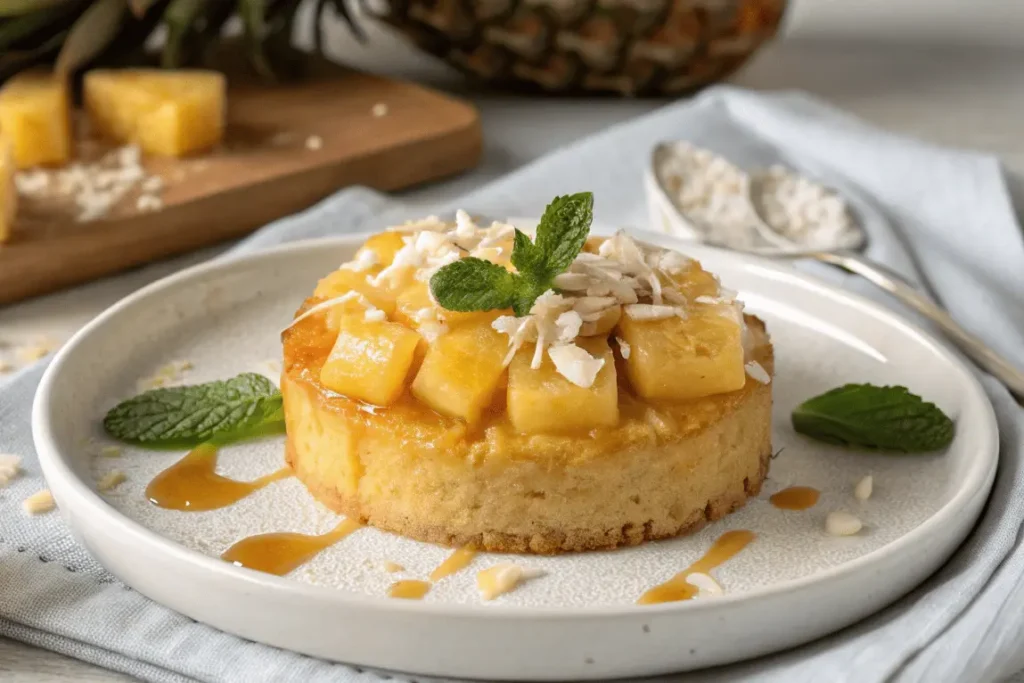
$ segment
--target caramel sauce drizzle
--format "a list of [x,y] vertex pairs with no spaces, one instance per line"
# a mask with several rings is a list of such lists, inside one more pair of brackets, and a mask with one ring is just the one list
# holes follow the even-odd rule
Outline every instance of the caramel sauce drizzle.
[[391,586],[388,593],[390,597],[409,599],[421,599],[428,593],[433,584],[456,573],[469,565],[476,556],[477,551],[468,546],[455,549],[441,564],[437,566],[429,576],[429,581],[408,580],[398,581]]
[[390,597],[402,599],[411,599],[415,600],[423,598],[429,591],[431,587],[431,583],[419,580],[401,580],[391,585],[388,594]]
[[477,554],[476,550],[468,546],[457,549],[436,568],[429,576],[430,581],[435,583],[462,570],[470,564]]
[[708,573],[736,555],[757,537],[754,533],[746,530],[728,531],[718,538],[702,557],[668,581],[648,590],[638,599],[637,604],[653,604],[693,599],[699,592],[698,588],[687,582],[687,577],[694,573]]
[[317,554],[341,540],[363,525],[353,520],[345,519],[329,532],[318,535],[309,535],[294,533],[267,533],[244,538],[232,545],[221,555],[222,559],[232,564],[279,576],[285,575],[309,561]]
[[820,493],[817,489],[803,486],[793,486],[782,490],[772,495],[769,500],[772,505],[779,509],[800,511],[808,509],[814,506],[818,501]]
[[207,511],[225,507],[274,482],[292,476],[292,471],[286,467],[249,482],[237,481],[215,473],[218,450],[216,446],[204,444],[195,448],[175,464],[161,472],[146,487],[146,496],[155,505],[162,508],[183,511]]

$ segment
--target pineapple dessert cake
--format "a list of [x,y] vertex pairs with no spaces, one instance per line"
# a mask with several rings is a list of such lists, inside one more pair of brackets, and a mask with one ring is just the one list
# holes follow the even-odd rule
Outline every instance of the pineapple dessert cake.
[[641,244],[622,232],[608,238],[588,237],[593,201],[589,193],[556,198],[547,208],[533,238],[504,223],[479,226],[461,210],[451,224],[432,217],[371,236],[350,261],[322,279],[282,335],[284,360],[281,382],[287,428],[287,459],[297,476],[318,499],[336,511],[373,526],[424,541],[495,551],[552,553],[609,548],[690,533],[738,508],[759,491],[770,461],[773,349],[762,321],[743,313],[742,304],[697,262],[677,252]]

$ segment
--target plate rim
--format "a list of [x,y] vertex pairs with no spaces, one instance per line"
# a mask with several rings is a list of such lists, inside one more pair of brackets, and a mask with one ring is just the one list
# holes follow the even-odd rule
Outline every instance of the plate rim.
[[[778,261],[689,242],[669,235],[631,228],[627,231],[654,244],[671,245],[683,251],[706,252],[765,269],[871,315],[913,336],[959,370],[966,389],[965,400],[980,402],[983,440],[974,449],[986,457],[976,457],[954,495],[921,524],[883,546],[833,568],[705,601],[700,600],[640,606],[630,604],[580,607],[530,607],[401,600],[301,582],[235,566],[172,541],[117,510],[73,471],[58,447],[48,409],[61,373],[78,345],[129,306],[180,284],[306,251],[353,247],[373,231],[300,240],[241,254],[228,253],[156,280],[113,304],[76,332],[59,350],[44,373],[33,402],[31,423],[34,442],[45,479],[59,502],[72,496],[77,501],[66,509],[84,510],[82,517],[88,525],[132,536],[137,542],[207,572],[272,591],[283,591],[340,607],[380,609],[406,615],[508,620],[531,619],[574,621],[579,619],[652,617],[680,612],[716,611],[728,606],[775,599],[829,582],[840,582],[893,554],[899,555],[938,532],[980,495],[988,498],[997,469],[999,435],[995,412],[974,371],[932,334],[882,305],[856,293],[849,292]],[[612,231],[606,226],[594,226],[598,235]]]

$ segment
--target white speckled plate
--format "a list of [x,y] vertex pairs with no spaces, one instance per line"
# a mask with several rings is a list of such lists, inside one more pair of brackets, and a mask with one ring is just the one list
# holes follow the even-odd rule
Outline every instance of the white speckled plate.
[[[195,366],[183,379],[197,382],[254,370],[277,375],[278,333],[319,277],[347,258],[361,239],[346,237],[291,245],[243,258],[199,266],[149,286],[106,311],[69,342],[50,366],[36,398],[33,426],[43,470],[65,518],[92,553],[126,584],[186,615],[247,638],[335,660],[414,673],[496,679],[580,679],[633,676],[697,668],[752,657],[816,638],[876,611],[913,587],[939,566],[968,533],[985,501],[997,466],[997,432],[991,408],[972,374],[932,338],[879,307],[775,264],[704,248],[683,246],[721,276],[768,325],[776,347],[774,441],[781,454],[773,461],[765,492],[740,511],[692,536],[618,551],[546,558],[522,557],[514,561],[547,573],[491,603],[481,603],[474,588],[475,571],[506,558],[480,554],[471,567],[439,583],[422,602],[388,599],[385,591],[396,578],[425,578],[449,551],[366,528],[359,530],[284,579],[230,566],[216,556],[246,535],[275,531],[323,532],[336,524],[337,517],[316,503],[295,479],[280,481],[227,509],[195,514],[157,509],[142,494],[149,480],[182,454],[127,449],[120,458],[91,457],[81,444],[90,439],[104,443],[99,421],[105,409],[135,391],[137,381],[173,359],[187,359]],[[787,416],[801,400],[849,381],[903,384],[938,404],[957,420],[957,438],[945,454],[897,456],[841,450],[794,435]],[[644,590],[671,577],[701,555],[718,535],[733,528],[755,531],[758,539],[714,573],[726,595],[645,607],[633,604]],[[281,438],[229,447],[221,457],[221,472],[239,478],[253,478],[282,466]],[[821,489],[821,502],[803,513],[775,509],[766,500],[772,492],[796,483]],[[833,538],[822,530],[825,514],[838,508],[857,514],[866,526],[856,537]],[[94,482],[111,468],[124,470],[129,479],[111,494],[97,494]],[[875,495],[863,504],[854,499],[851,488],[866,473],[874,476]],[[381,566],[388,559],[407,568],[404,575],[387,574]],[[679,245],[666,236],[642,235],[653,242]]]

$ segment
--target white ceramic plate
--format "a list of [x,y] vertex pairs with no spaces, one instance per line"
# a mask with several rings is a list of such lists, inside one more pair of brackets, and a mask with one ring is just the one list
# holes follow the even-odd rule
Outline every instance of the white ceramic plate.
[[[972,374],[932,338],[876,305],[765,261],[688,245],[683,248],[720,275],[768,325],[776,347],[774,442],[783,452],[774,460],[764,494],[737,513],[693,536],[612,552],[515,560],[548,573],[491,603],[481,603],[474,588],[475,570],[500,561],[497,555],[479,555],[471,568],[443,581],[421,602],[388,599],[385,590],[396,577],[380,567],[386,559],[405,565],[408,578],[424,578],[448,551],[365,528],[356,532],[285,579],[233,567],[216,556],[242,536],[273,531],[322,532],[338,519],[313,501],[295,479],[276,483],[230,508],[203,513],[172,512],[151,506],[142,493],[147,482],[182,454],[127,449],[120,459],[94,458],[81,445],[85,439],[103,440],[99,422],[106,408],[136,391],[136,381],[176,358],[194,363],[188,382],[225,378],[250,369],[276,373],[266,362],[279,359],[278,333],[320,276],[347,259],[361,238],[348,237],[291,245],[242,258],[202,265],[149,286],[106,311],[71,340],[50,366],[36,397],[33,426],[43,470],[65,518],[83,544],[116,576],[150,598],[208,624],[243,637],[329,659],[420,674],[496,679],[584,679],[648,675],[726,663],[799,644],[845,626],[890,603],[932,573],[967,535],[985,501],[996,469],[997,435],[992,409]],[[945,454],[896,456],[841,450],[806,440],[791,431],[787,415],[803,399],[849,381],[902,384],[934,401],[957,420],[957,438]],[[714,573],[727,592],[724,596],[640,608],[634,604],[639,594],[689,565],[725,530],[742,528],[757,532],[757,541]],[[272,439],[226,449],[220,471],[239,478],[252,478],[282,465],[282,440]],[[805,512],[778,511],[767,502],[768,494],[795,483],[821,489],[819,505]],[[861,535],[838,539],[823,532],[823,517],[834,508],[855,512],[866,524]],[[114,467],[128,472],[129,480],[111,494],[98,495],[93,482]],[[851,488],[866,473],[875,476],[875,496],[865,503],[855,501]],[[642,238],[669,246],[681,244],[652,233]]]

